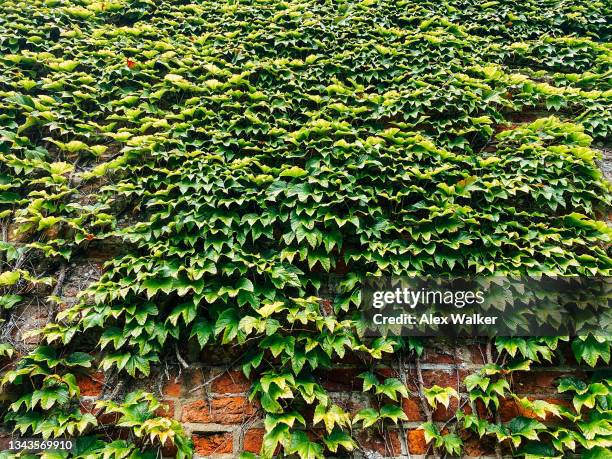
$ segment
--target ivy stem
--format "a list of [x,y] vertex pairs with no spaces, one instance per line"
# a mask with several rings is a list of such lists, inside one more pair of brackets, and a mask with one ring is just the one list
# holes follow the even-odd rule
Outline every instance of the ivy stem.
[[428,422],[432,422],[432,413],[430,408],[425,398],[424,393],[424,383],[420,359],[418,356],[416,359],[416,367],[418,384],[419,394],[425,415]]
[[[420,357],[416,356],[415,363],[416,369],[419,394],[420,401],[428,423],[432,423],[433,419],[432,412],[428,404],[424,394],[424,382],[422,372]],[[436,447],[434,445],[433,449],[435,457],[439,457]],[[426,452],[426,457],[430,456]]]
[[[486,346],[486,358],[489,365],[494,363],[492,351],[492,340],[488,339]],[[502,459],[502,451],[500,443],[496,441],[495,446],[495,453],[496,459]],[[494,417],[495,415],[495,420],[496,424],[501,425],[501,417],[498,410],[495,410]]]
[[[398,357],[399,373],[400,379],[403,385],[407,387],[406,369],[404,363],[403,353],[400,353]],[[406,443],[406,430],[404,427],[403,423],[400,423],[400,429],[403,447],[406,452],[408,459],[412,457]]]
[[177,359],[184,370],[185,369],[189,368],[189,365],[183,358],[180,354],[178,347],[178,344],[175,344],[175,351]]
[[[62,261],[60,265],[59,272],[56,284],[50,295],[52,297],[60,296],[66,275],[67,265],[66,261]],[[52,305],[49,312],[49,318],[51,321],[57,312],[57,301],[51,301],[51,303],[55,303],[55,306]]]
[[[1,229],[2,242],[7,243],[8,241],[8,223],[3,220],[2,221],[0,225]],[[3,262],[5,257],[4,252],[0,252],[0,262]]]

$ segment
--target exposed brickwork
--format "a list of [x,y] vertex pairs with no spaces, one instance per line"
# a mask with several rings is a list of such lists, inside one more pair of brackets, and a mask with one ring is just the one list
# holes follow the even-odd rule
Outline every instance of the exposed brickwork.
[[262,443],[265,430],[261,428],[253,428],[255,429],[250,429],[245,432],[243,440],[243,450],[248,452],[257,453],[261,450]]
[[233,453],[233,437],[231,433],[197,433],[192,436],[195,452],[200,455],[206,456]]
[[250,389],[251,383],[244,375],[241,371],[233,370],[231,371],[223,372],[212,381],[211,386],[211,390],[216,393],[222,394],[223,393],[242,393],[246,392]]
[[407,437],[408,447],[410,454],[425,454],[427,450],[427,444],[426,444],[423,431],[418,429],[408,430]]
[[[230,368],[229,363],[235,361],[240,349],[218,348],[202,357],[185,346],[180,353],[190,361],[190,367],[179,371],[177,366],[158,368],[147,381],[140,381],[134,384],[156,393],[167,408],[157,410],[157,415],[172,417],[180,421],[193,439],[197,457],[228,458],[238,457],[240,451],[260,452],[264,434],[263,421],[258,405],[247,401],[252,382],[243,375],[239,368]],[[354,438],[368,457],[420,457],[428,451],[420,424],[426,420],[422,402],[418,395],[418,380],[414,362],[405,362],[401,369],[395,356],[387,356],[373,368],[352,353],[347,353],[344,358],[330,369],[317,369],[316,378],[329,392],[330,400],[353,415],[363,408],[377,407],[377,400],[362,393],[363,379],[358,376],[365,371],[374,371],[380,380],[396,376],[406,383],[410,396],[402,401],[401,405],[408,418],[401,428],[392,428],[382,435],[374,428],[362,431],[354,427]],[[421,360],[424,386],[450,386],[460,391],[461,401],[453,399],[448,409],[440,407],[432,412],[433,421],[440,427],[454,416],[459,404],[467,412],[471,411],[463,381],[466,376],[474,372],[484,364],[486,352],[483,345],[472,342],[437,342],[429,339]],[[517,394],[533,399],[541,399],[560,405],[569,406],[570,401],[567,394],[558,394],[556,388],[559,378],[570,375],[586,378],[588,374],[577,371],[569,345],[562,344],[554,363],[543,362],[533,366],[533,372],[516,372],[510,380],[513,389]],[[98,261],[85,260],[70,267],[62,299],[65,304],[75,303],[74,296],[82,289],[81,280],[95,277],[94,271],[99,272]],[[105,385],[105,374],[95,372],[90,375],[77,375],[77,382],[83,397],[81,409],[92,413],[95,400],[113,388]],[[494,442],[490,439],[478,439],[462,431],[458,431],[464,442],[464,454],[468,457],[494,457]],[[500,411],[501,421],[506,422],[517,415],[538,418],[512,399],[501,400]],[[28,316],[38,322],[24,324],[24,329],[39,327],[45,319],[37,310]],[[324,432],[324,425],[310,426],[306,430],[316,442]],[[475,406],[480,416],[494,421],[491,413],[478,401]],[[299,411],[309,423],[312,419],[314,407],[310,406]],[[103,423],[113,423],[115,416],[102,416],[99,420]],[[166,456],[172,457],[175,451],[169,446],[163,449]],[[557,421],[551,418],[543,421]]]
[[386,457],[392,457],[399,456],[401,452],[401,445],[398,432],[394,430],[389,432],[384,436],[375,430],[369,429],[370,430],[359,432],[357,435],[357,442],[362,449],[366,451],[372,451]]
[[187,404],[183,408],[182,422],[186,422],[228,424],[239,424],[245,421],[256,412],[253,404],[249,403],[245,397],[239,396],[214,398],[210,401],[204,400],[197,400]]
[[178,397],[181,393],[181,389],[182,385],[178,382],[171,380],[165,384],[162,390],[162,394],[165,396],[170,397]]
[[93,396],[98,397],[101,395],[104,388],[104,374],[101,372],[97,372],[90,375],[86,374],[81,374],[77,376],[77,384],[80,390],[80,394],[83,396]]

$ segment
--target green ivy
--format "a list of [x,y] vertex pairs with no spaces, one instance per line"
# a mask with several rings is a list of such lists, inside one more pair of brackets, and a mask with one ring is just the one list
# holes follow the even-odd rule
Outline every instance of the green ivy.
[[[79,394],[74,384],[74,369],[95,365],[105,371],[133,377],[150,376],[153,367],[187,340],[204,353],[216,345],[242,349],[241,368],[254,381],[250,397],[261,402],[266,430],[261,455],[270,458],[280,446],[284,454],[314,459],[356,448],[352,427],[382,429],[406,419],[398,403],[408,394],[403,380],[376,372],[379,361],[403,354],[418,359],[425,343],[391,337],[366,339],[356,314],[362,279],[371,275],[480,274],[610,275],[610,228],[601,220],[610,210],[610,186],[595,163],[611,133],[610,6],[607,2],[556,1],[278,1],[6,0],[0,6],[0,262],[0,311],[4,317],[40,295],[60,310],[41,332],[43,345],[21,358],[2,380],[16,392],[3,419],[20,433],[52,437],[66,433],[96,433],[96,420],[74,408]],[[526,410],[563,417],[571,426],[554,429],[534,418],[518,417],[505,424],[459,410],[449,431],[429,421],[422,428],[435,449],[458,455],[463,447],[458,428],[494,438],[524,457],[556,457],[579,446],[587,459],[610,447],[609,380],[596,380],[584,386],[562,384],[590,413],[573,412],[518,398]],[[105,401],[100,407],[118,414],[139,441],[104,441],[94,435],[85,437],[74,457],[149,457],[151,446],[170,440],[186,458],[191,447],[176,422],[142,414],[158,405],[149,395],[137,393],[120,404]],[[507,376],[557,355],[558,338],[497,339],[496,348],[508,361],[489,364],[466,380],[471,404],[482,404],[494,418],[501,398],[514,397]],[[122,241],[125,251],[105,264],[104,273],[74,305],[59,308],[61,287],[66,265],[98,241]],[[363,389],[374,405],[352,416],[330,399],[317,375],[351,354],[364,362]],[[586,335],[570,343],[577,360],[591,367],[610,360],[610,338]],[[459,397],[450,387],[419,388],[428,410]],[[315,440],[303,430],[312,424],[322,432]],[[322,294],[332,277],[337,280],[334,294]],[[13,348],[0,343],[0,356],[12,356]],[[302,415],[308,405],[314,412],[312,419]]]

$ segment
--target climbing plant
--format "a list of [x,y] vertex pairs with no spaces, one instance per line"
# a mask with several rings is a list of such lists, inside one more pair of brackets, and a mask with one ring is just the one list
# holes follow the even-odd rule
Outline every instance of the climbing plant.
[[[357,448],[352,429],[380,429],[407,419],[398,402],[409,394],[404,380],[379,373],[378,362],[405,354],[418,363],[426,342],[389,336],[366,339],[356,315],[362,281],[368,276],[442,274],[503,274],[610,275],[610,229],[602,220],[610,209],[610,187],[596,163],[611,133],[610,3],[579,1],[298,1],[6,0],[0,6],[0,218],[2,223],[0,305],[3,316],[42,295],[53,319],[40,331],[41,345],[19,359],[1,379],[10,394],[3,421],[18,432],[49,437],[89,433],[73,457],[148,457],[170,440],[183,458],[190,455],[190,445],[177,422],[151,415],[159,405],[148,393],[135,392],[121,401],[103,400],[98,408],[118,415],[117,427],[132,430],[130,440],[104,441],[95,415],[80,412],[74,373],[94,366],[120,377],[144,377],[185,340],[204,351],[218,345],[240,349],[240,366],[253,383],[250,397],[261,405],[266,432],[260,456],[283,454],[312,459]],[[462,431],[493,439],[523,457],[559,457],[574,449],[587,458],[604,457],[611,445],[610,376],[595,374],[591,381],[561,380],[558,391],[573,394],[572,409],[518,397],[512,392],[508,377],[556,354],[558,338],[496,339],[486,367],[464,380],[470,397],[443,432],[428,418],[424,435],[439,454],[462,452]],[[353,416],[330,399],[317,374],[350,354],[363,361],[362,390],[377,403]],[[66,264],[96,243],[115,238],[126,250],[106,263],[103,274],[71,305],[61,303]],[[591,367],[610,362],[610,339],[591,335],[570,340],[577,360]],[[564,427],[551,427],[530,415],[502,423],[498,414],[500,398],[513,398],[531,414],[565,419]],[[460,396],[452,388],[422,385],[418,389],[428,412]],[[2,343],[0,356],[13,356],[12,344]],[[303,428],[315,425],[320,436],[312,439]],[[334,277],[334,295],[323,292]]]

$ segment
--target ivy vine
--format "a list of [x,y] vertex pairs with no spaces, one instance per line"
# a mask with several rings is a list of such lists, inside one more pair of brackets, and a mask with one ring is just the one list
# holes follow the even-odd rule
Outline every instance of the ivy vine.
[[[76,375],[94,366],[120,378],[144,378],[168,355],[185,362],[175,344],[188,341],[205,355],[219,345],[241,350],[239,365],[253,382],[250,397],[261,405],[266,432],[260,457],[281,454],[313,459],[356,449],[355,429],[381,429],[407,419],[398,402],[409,395],[405,380],[379,372],[381,363],[407,356],[419,371],[418,393],[428,420],[422,427],[432,453],[460,455],[466,433],[495,440],[497,457],[508,451],[526,458],[561,457],[575,450],[585,459],[606,458],[612,445],[611,378],[607,372],[591,372],[589,380],[562,379],[557,390],[572,397],[571,408],[518,396],[512,391],[511,375],[555,358],[563,338],[501,338],[486,344],[487,364],[464,380],[469,399],[448,387],[425,387],[419,367],[426,341],[388,336],[367,340],[355,315],[365,276],[443,274],[503,274],[610,275],[610,229],[603,220],[610,210],[610,187],[596,163],[611,134],[610,3],[578,0],[533,1],[302,1],[4,0],[0,5],[0,245],[1,359],[16,358],[2,375],[4,422],[21,435],[83,435],[71,458],[152,458],[170,441],[180,457],[191,457],[191,443],[178,422],[155,415],[160,403],[145,391],[100,401],[92,414],[79,409]],[[373,405],[352,415],[329,398],[319,374],[350,355],[363,363],[362,388]],[[72,304],[65,304],[62,289],[69,263],[100,243],[118,240],[126,250],[106,263],[103,274]],[[13,312],[43,298],[52,320],[39,331],[40,345],[28,353],[15,347]],[[592,368],[610,361],[610,338],[590,335],[570,340],[576,360]],[[100,414],[115,415],[115,428],[130,430],[129,440],[105,440]],[[443,428],[432,420],[431,411],[457,398],[460,409]],[[501,423],[500,400],[514,399],[525,414]],[[333,296],[322,293],[332,275],[337,279]]]

